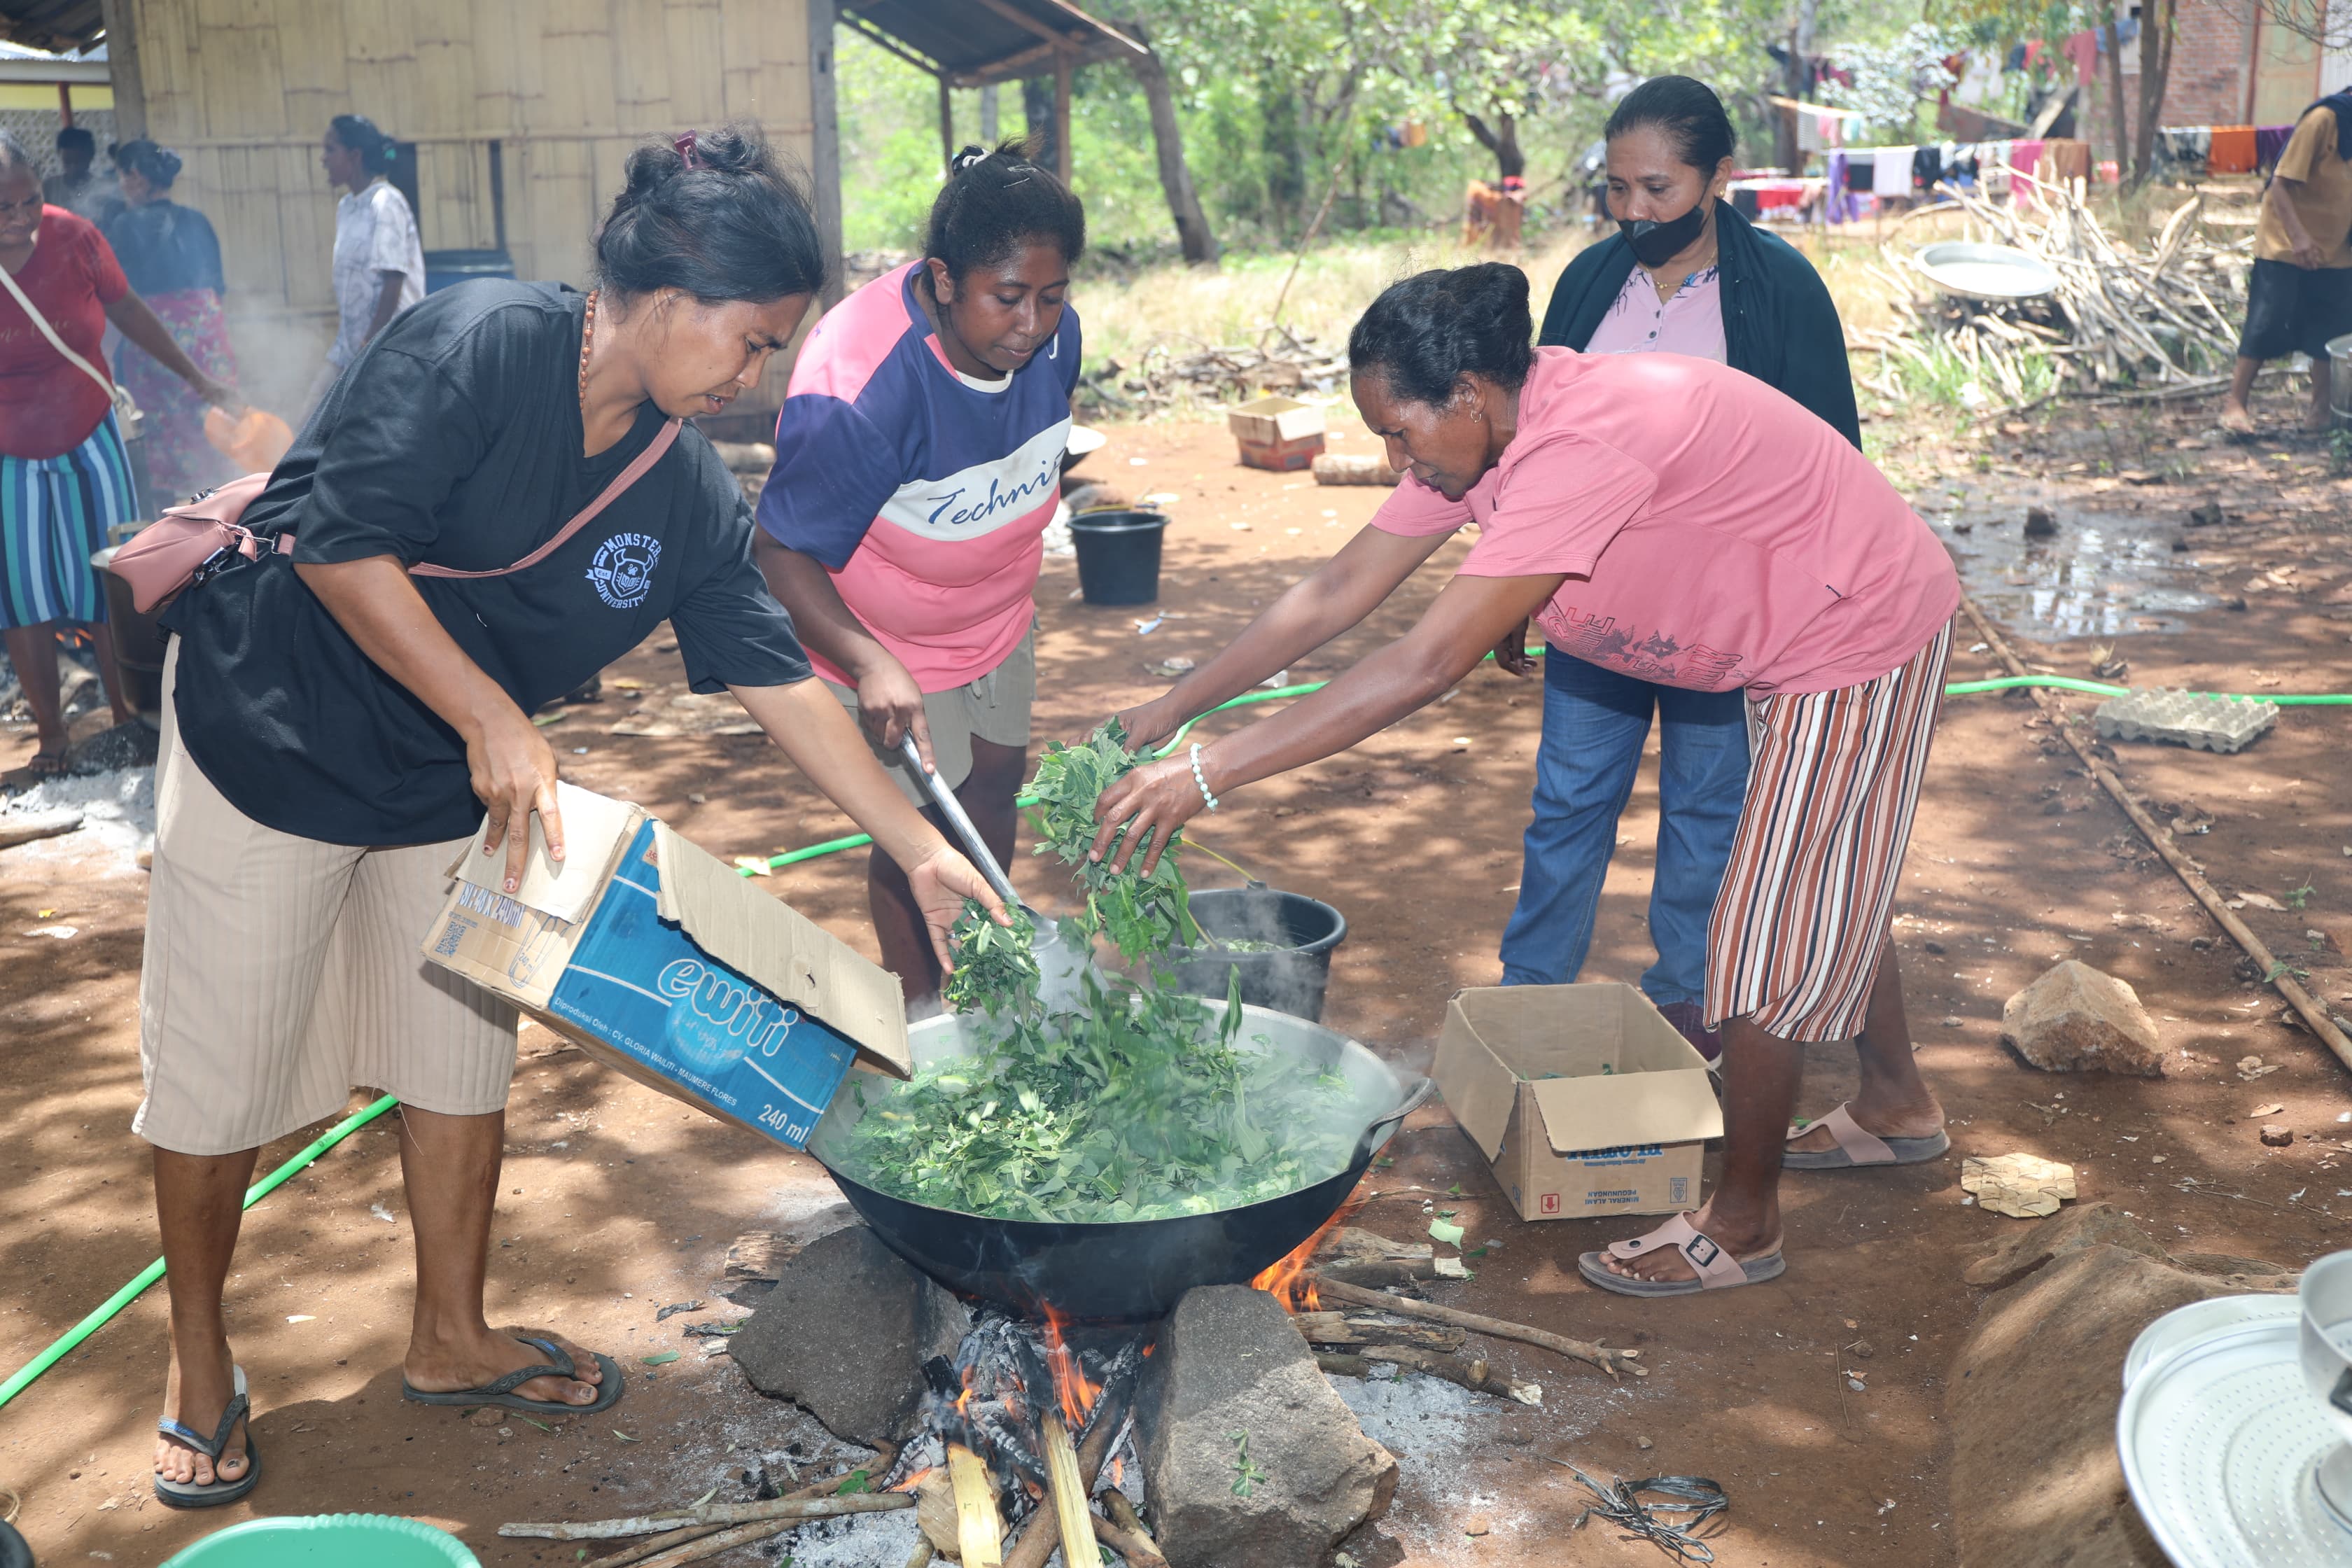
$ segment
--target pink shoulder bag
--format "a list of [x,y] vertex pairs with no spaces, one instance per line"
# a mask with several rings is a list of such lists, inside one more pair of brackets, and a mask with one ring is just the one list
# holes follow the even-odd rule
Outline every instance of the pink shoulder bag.
[[[161,513],[157,521],[115,551],[110,568],[131,585],[135,606],[143,615],[239,561],[258,560],[263,543],[241,521],[244,511],[260,494],[271,476],[251,473]],[[658,461],[678,437],[681,420],[668,420],[646,448],[552,538],[510,566],[485,571],[465,571],[421,563],[408,568],[413,576],[479,580],[520,572],[545,560],[628,489]],[[269,547],[277,553],[291,552],[295,535],[281,531]]]

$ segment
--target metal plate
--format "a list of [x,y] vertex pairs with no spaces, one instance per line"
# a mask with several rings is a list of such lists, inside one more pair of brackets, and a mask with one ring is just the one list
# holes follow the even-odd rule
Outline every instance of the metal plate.
[[2298,1298],[2291,1294],[2241,1294],[2215,1298],[2189,1304],[2162,1315],[2145,1328],[2128,1352],[2122,1371],[2123,1385],[2127,1391],[2147,1367],[2217,1332],[2277,1321],[2294,1321],[2299,1316]]
[[2124,1395],[2117,1423],[2117,1447],[2128,1489],[2150,1533],[2177,1568],[2345,1568],[2352,1563],[2352,1535],[2326,1514],[2314,1481],[2315,1465],[2342,1443],[2303,1380],[2298,1359],[2299,1318],[2292,1317],[2222,1329],[2150,1364]]
[[2026,300],[2046,296],[2059,288],[2059,277],[2046,263],[2014,247],[1960,241],[1946,241],[1924,246],[1913,256],[1914,266],[1941,291],[1965,298],[1993,301]]

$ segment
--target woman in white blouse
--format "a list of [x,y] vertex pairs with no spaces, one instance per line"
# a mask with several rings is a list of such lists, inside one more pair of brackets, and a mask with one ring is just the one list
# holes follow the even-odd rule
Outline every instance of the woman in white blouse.
[[305,416],[361,351],[400,310],[422,300],[425,290],[424,259],[417,223],[405,197],[385,177],[397,153],[394,142],[365,116],[344,114],[334,117],[321,142],[322,164],[330,179],[347,192],[338,199],[332,275],[340,327],[326,364],[310,389]]

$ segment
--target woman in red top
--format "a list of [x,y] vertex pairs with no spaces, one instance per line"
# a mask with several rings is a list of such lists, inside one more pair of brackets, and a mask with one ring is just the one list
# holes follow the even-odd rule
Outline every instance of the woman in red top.
[[63,356],[10,293],[0,290],[0,629],[37,729],[38,749],[29,767],[38,776],[63,769],[67,733],[60,708],[56,629],[59,625],[88,625],[96,641],[101,675],[118,723],[134,717],[116,682],[103,599],[89,556],[106,544],[108,529],[139,516],[140,508],[113,409],[100,344],[108,322],[208,401],[234,410],[239,403],[233,390],[201,372],[130,287],[110,247],[93,224],[63,209],[44,205],[38,174],[19,143],[0,131],[0,267],[89,371]]

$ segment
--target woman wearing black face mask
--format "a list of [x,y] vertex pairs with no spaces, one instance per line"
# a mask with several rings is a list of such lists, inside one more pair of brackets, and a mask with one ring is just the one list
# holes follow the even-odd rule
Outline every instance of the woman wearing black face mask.
[[[1744,220],[1723,197],[1732,172],[1735,132],[1717,95],[1702,81],[1674,75],[1647,80],[1619,103],[1605,128],[1608,209],[1620,232],[1581,251],[1560,276],[1538,341],[1592,353],[1664,353],[1716,359],[1773,385],[1861,446],[1841,321],[1817,270],[1800,251]],[[1707,922],[1729,854],[1749,766],[1741,693],[1685,690],[1586,662],[1576,647],[1549,647],[1546,657],[1543,735],[1518,901],[1501,942],[1504,984],[1562,984],[1577,978],[1589,948],[1604,876],[1654,710],[1661,719],[1660,831],[1648,922],[1659,960],[1641,979],[1644,992],[1711,1062],[1721,1043],[1701,1015]],[[1523,627],[1496,650],[1505,668],[1529,674]],[[1664,671],[1678,649],[1658,650]]]

